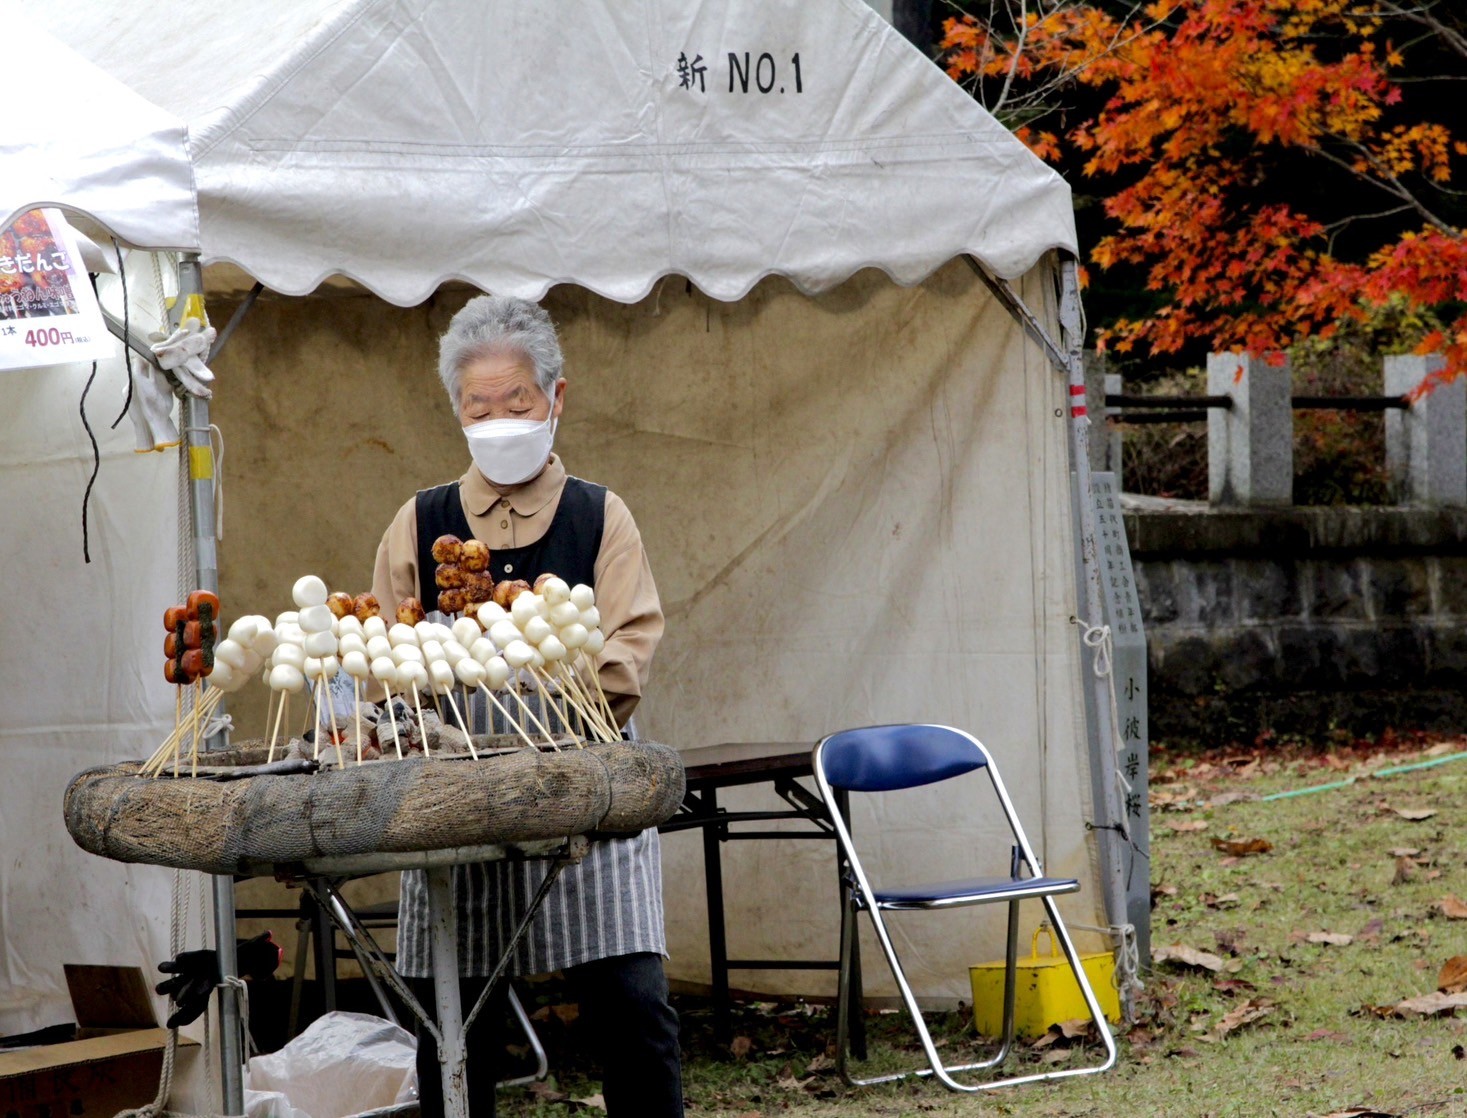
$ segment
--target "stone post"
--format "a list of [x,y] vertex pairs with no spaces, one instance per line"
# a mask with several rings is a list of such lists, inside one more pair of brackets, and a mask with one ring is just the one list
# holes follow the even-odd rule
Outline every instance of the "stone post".
[[[1434,507],[1467,507],[1467,379],[1459,378],[1438,384],[1406,409],[1386,412],[1386,444],[1387,468],[1397,502]],[[1409,394],[1446,363],[1441,355],[1421,356],[1387,356],[1384,360],[1384,394],[1391,396]]]
[[1208,395],[1231,396],[1232,409],[1208,409],[1209,500],[1212,504],[1245,506],[1288,505],[1292,500],[1293,466],[1293,440],[1290,367],[1283,355],[1216,353],[1208,355],[1207,370]]
[[1090,463],[1092,472],[1108,470],[1105,419],[1107,412],[1104,402],[1104,396],[1107,391],[1107,372],[1108,362],[1105,354],[1086,349],[1082,355],[1086,392],[1086,406],[1091,425],[1089,444]]
[[[1105,444],[1106,448],[1104,469],[1114,475],[1114,484],[1117,491],[1123,491],[1122,456],[1123,451],[1122,438],[1122,430],[1118,425],[1107,424]],[[1104,376],[1104,390],[1107,395],[1123,395],[1123,376],[1109,373]],[[1106,409],[1101,412],[1107,419],[1113,415],[1120,416],[1121,409]]]

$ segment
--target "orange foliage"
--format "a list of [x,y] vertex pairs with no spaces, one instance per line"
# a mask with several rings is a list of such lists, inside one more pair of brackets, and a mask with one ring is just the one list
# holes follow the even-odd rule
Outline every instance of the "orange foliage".
[[[1027,126],[1016,131],[1042,158],[1080,157],[1085,175],[1104,191],[1104,211],[1117,228],[1093,247],[1090,259],[1101,267],[1134,266],[1163,303],[1148,316],[1114,322],[1101,334],[1101,344],[1124,352],[1140,345],[1165,354],[1199,338],[1217,349],[1275,350],[1309,335],[1329,336],[1343,319],[1362,319],[1392,298],[1451,321],[1422,345],[1448,356],[1449,376],[1467,372],[1467,235],[1434,210],[1436,188],[1452,182],[1467,149],[1441,122],[1400,120],[1402,54],[1391,44],[1374,0],[1155,0],[1127,24],[1091,3],[1062,1],[1047,12],[1030,13],[1025,27],[1004,32],[968,16],[947,21],[941,59],[954,79],[1005,91],[1072,82],[1109,96],[1098,114],[1057,134]],[[1420,221],[1415,232],[1383,234],[1378,247],[1345,260],[1333,254],[1330,227],[1296,203],[1266,200],[1269,159],[1284,153],[1311,158],[1323,175],[1340,174],[1375,191],[1385,204]]]

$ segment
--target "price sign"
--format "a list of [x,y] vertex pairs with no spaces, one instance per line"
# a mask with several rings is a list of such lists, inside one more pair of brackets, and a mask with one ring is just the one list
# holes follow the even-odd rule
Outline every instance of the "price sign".
[[72,232],[57,209],[34,209],[23,214],[0,234],[0,371],[106,358],[115,352]]

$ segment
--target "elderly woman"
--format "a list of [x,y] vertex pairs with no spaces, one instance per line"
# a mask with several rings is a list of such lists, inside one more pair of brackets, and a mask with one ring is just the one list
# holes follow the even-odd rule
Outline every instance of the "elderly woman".
[[[561,350],[549,315],[533,302],[482,295],[456,313],[440,343],[439,372],[465,436],[472,463],[459,480],[420,492],[400,509],[380,542],[372,590],[386,608],[409,596],[436,601],[431,543],[444,533],[482,540],[491,548],[493,578],[534,580],[545,571],[594,586],[606,640],[598,677],[622,726],[637,705],[664,624],[659,599],[637,527],[625,504],[605,487],[570,476],[551,447],[567,393]],[[562,872],[514,959],[514,972],[533,975],[562,969],[580,1004],[581,1017],[604,1069],[604,1099],[611,1118],[654,1118],[683,1114],[677,1023],[667,995],[659,846],[655,830],[634,838],[597,841],[585,861]],[[542,866],[501,862],[460,866],[454,872],[464,1005],[477,998],[513,927],[545,872]],[[402,874],[398,969],[424,989],[419,1001],[432,1006],[425,881],[420,871]],[[476,1118],[494,1114],[498,1015],[485,1014],[468,1039],[470,1111]],[[418,1067],[424,1117],[441,1114],[440,1082],[433,1039],[420,1029]]]

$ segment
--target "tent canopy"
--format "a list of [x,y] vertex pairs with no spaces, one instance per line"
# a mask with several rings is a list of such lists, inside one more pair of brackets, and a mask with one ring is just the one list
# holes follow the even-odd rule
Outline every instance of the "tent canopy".
[[[863,267],[878,266],[902,284],[915,283],[960,253],[970,253],[1005,279],[1025,274],[1048,249],[1076,246],[1068,186],[860,0],[777,5],[749,0],[539,3],[523,0],[471,5],[443,0],[273,0],[216,10],[203,22],[183,0],[120,8],[109,0],[76,0],[33,12],[44,26],[102,72],[79,70],[79,84],[121,82],[164,112],[118,100],[129,143],[139,120],[176,116],[186,122],[204,260],[236,264],[277,292],[304,295],[333,273],[345,274],[394,304],[415,306],[449,278],[537,300],[554,284],[571,282],[623,303],[639,300],[661,276],[680,273],[717,299],[737,300],[765,275],[784,275],[805,292],[825,291]],[[180,247],[177,197],[160,192],[151,230],[129,223],[127,239],[149,247]],[[120,216],[99,203],[85,207],[121,234]],[[63,181],[47,194],[70,196]]]

